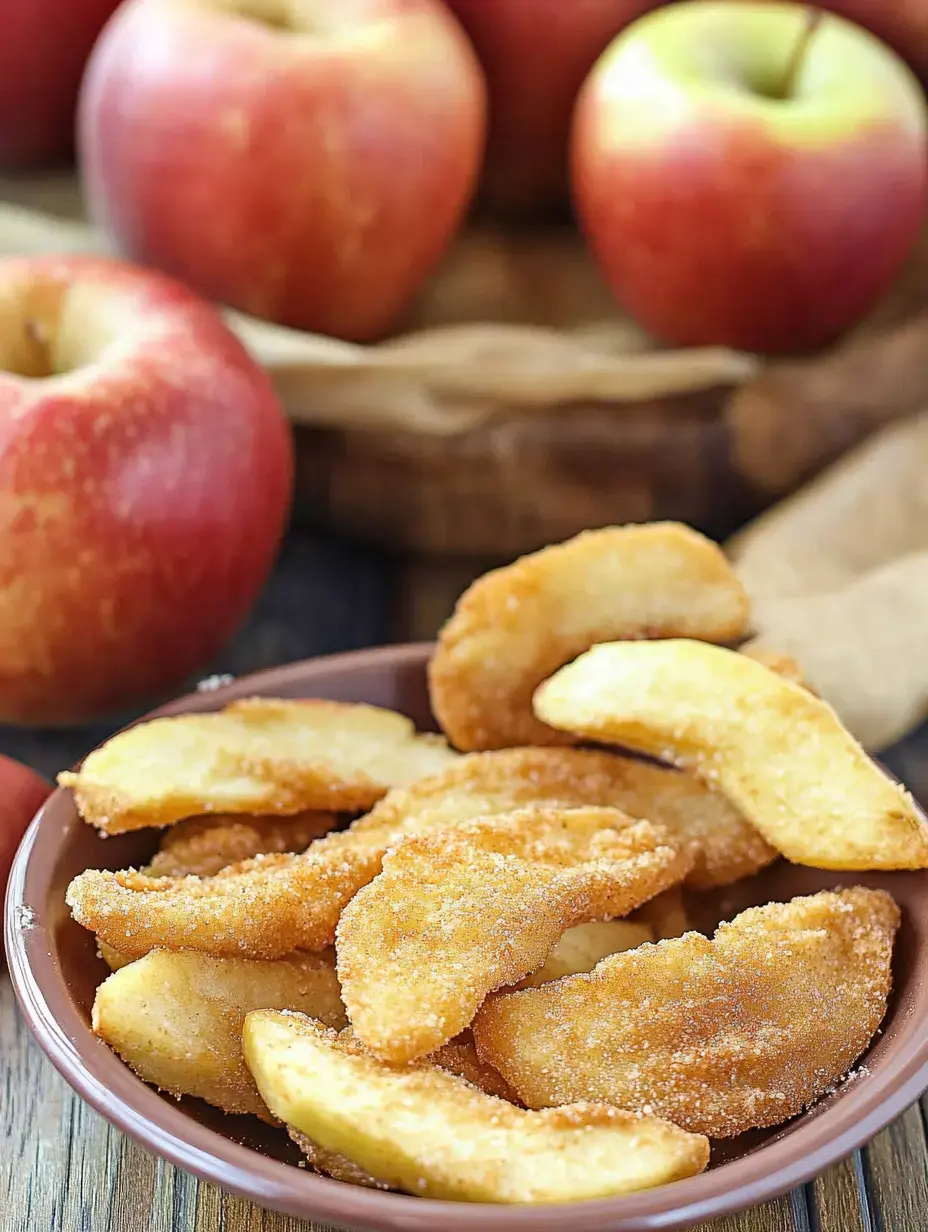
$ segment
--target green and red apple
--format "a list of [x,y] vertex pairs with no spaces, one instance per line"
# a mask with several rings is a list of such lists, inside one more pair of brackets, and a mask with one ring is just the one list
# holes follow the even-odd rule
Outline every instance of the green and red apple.
[[543,215],[566,205],[568,198],[567,156],[570,121],[576,97],[586,75],[611,40],[634,19],[655,6],[659,0],[445,0],[472,40],[487,78],[489,105],[489,133],[480,197],[500,214]]
[[928,184],[925,101],[917,81],[899,58],[867,31],[828,13],[815,24],[805,6],[786,3],[692,0],[645,15],[615,40],[589,76],[577,105],[572,136],[573,195],[581,224],[614,292],[644,326],[675,345],[719,343],[766,353],[800,351],[822,346],[845,331],[886,291],[910,250],[925,216]]
[[395,326],[417,289],[452,237],[473,195],[484,146],[485,90],[482,74],[466,35],[438,0],[127,0],[107,26],[91,58],[80,101],[80,148],[84,181],[92,211],[128,256],[180,277],[206,296],[278,323],[355,340],[375,339]]
[[119,0],[4,0],[0,8],[0,167],[7,169],[37,168],[55,164],[67,159],[73,151],[75,109],[81,77],[94,41]]
[[181,682],[191,671],[204,667],[248,612],[273,562],[288,513],[292,470],[291,436],[267,374],[254,363],[211,305],[166,276],[101,259],[58,257],[0,261],[0,722],[70,722],[104,714]]

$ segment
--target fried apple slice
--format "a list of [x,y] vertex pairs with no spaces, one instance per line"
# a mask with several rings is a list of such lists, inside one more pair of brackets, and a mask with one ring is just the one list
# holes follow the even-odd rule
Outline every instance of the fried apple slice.
[[604,957],[631,949],[654,940],[654,933],[647,924],[626,920],[613,920],[581,924],[567,930],[553,948],[542,966],[518,982],[516,988],[538,987],[566,976],[589,972]]
[[[466,1080],[484,1093],[518,1105],[518,1098],[499,1073],[478,1056],[472,1033],[468,1029],[424,1060]],[[301,1149],[315,1170],[334,1179],[347,1183],[386,1190],[392,1187],[372,1177],[347,1158],[324,1148],[291,1126],[287,1128],[291,1138]],[[343,1041],[357,1040],[350,1026],[342,1031],[339,1038]],[[358,1051],[363,1050],[363,1044],[357,1041]]]
[[695,932],[604,959],[590,974],[571,977],[543,987],[491,997],[475,1019],[474,1032],[480,1054],[503,1074],[530,1108],[589,1099],[633,1110],[645,1108],[694,1132],[718,1138],[780,1123],[803,1110],[843,1075],[866,1048],[884,1015],[891,981],[890,960],[900,912],[888,894],[859,887],[749,909],[717,930],[713,941]]
[[317,949],[332,943],[339,914],[353,895],[379,872],[384,851],[403,837],[532,804],[568,807],[585,804],[625,805],[625,811],[664,823],[694,854],[695,862],[688,879],[698,885],[723,883],[756,871],[776,854],[719,794],[709,791],[690,776],[605,752],[546,748],[506,750],[460,758],[444,772],[422,780],[408,789],[394,789],[368,814],[345,831],[326,835],[298,856],[268,856],[226,869],[210,878],[153,878],[144,872],[89,870],[73,881],[66,895],[76,921],[98,933],[98,943],[133,959],[156,947],[190,948],[217,955],[277,958],[296,948]]
[[407,717],[372,706],[320,700],[296,701],[253,697],[236,702],[217,713],[194,713],[155,719],[120,732],[88,756],[77,773],[65,772],[57,776],[60,786],[72,788],[80,816],[103,832],[113,834],[148,826],[165,826],[195,815],[217,812],[239,814],[293,814],[308,810],[360,810],[369,808],[391,788],[438,771],[456,756],[438,736],[417,733]]
[[336,945],[342,994],[355,1032],[369,1049],[388,1060],[402,1062],[428,1054],[467,1027],[488,992],[513,983],[542,964],[567,927],[586,921],[621,916],[685,876],[692,858],[688,850],[674,844],[668,832],[612,809],[527,809],[406,838],[384,856],[383,871],[348,903],[338,924]]
[[290,816],[248,816],[222,815],[207,817],[193,817],[179,822],[164,833],[160,847],[144,871],[151,876],[210,876],[230,866],[260,854],[301,852],[315,839],[331,831],[336,825],[337,815],[324,811],[307,811]]
[[699,889],[723,885],[755,873],[773,861],[777,853],[724,796],[686,773],[604,751],[544,747],[509,749],[466,755],[439,773],[404,788],[394,789],[354,828],[389,827],[397,834],[415,832],[533,805],[574,806],[594,805],[618,808],[631,815],[665,826],[681,842],[695,842],[697,850],[687,882]]
[[708,1164],[709,1142],[663,1121],[587,1104],[529,1113],[477,1090],[463,1079],[429,1065],[391,1066],[363,1053],[358,1045],[300,1015],[260,1011],[247,1016],[243,1038],[244,1054],[270,1111],[326,1150],[352,1160],[365,1174],[388,1186],[425,1197],[507,1203],[564,1202],[632,1192],[696,1174]]
[[716,642],[734,641],[747,633],[748,599],[732,568],[714,543],[679,523],[657,523],[590,530],[567,542],[524,557],[509,566],[483,575],[464,593],[441,633],[428,671],[432,709],[452,744],[464,751],[568,742],[568,737],[541,722],[532,713],[532,692],[552,673],[597,642],[629,638],[694,637]]
[[648,643],[614,643],[595,647],[546,682],[536,693],[535,707],[544,720],[591,739],[617,743],[673,761],[718,786],[772,845],[792,862],[831,870],[928,868],[928,825],[909,794],[880,771],[846,729],[828,704],[744,655],[695,641],[673,640]]
[[[165,832],[159,850],[141,873],[149,877],[210,876],[252,856],[274,852],[300,852],[315,838],[330,831],[336,822],[336,815],[324,812],[306,812],[289,817],[236,817],[232,816],[196,817],[178,823]],[[100,957],[115,971],[135,960],[140,954],[126,955],[97,936]],[[238,949],[233,956],[241,956]]]
[[213,958],[192,952],[154,951],[110,976],[98,987],[92,1013],[92,1028],[142,1079],[174,1095],[194,1095],[230,1113],[250,1113],[272,1120],[242,1055],[241,1034],[246,1013],[259,1008],[302,1010],[332,1027],[342,1027],[346,1020],[331,955],[295,955],[273,962]]
[[71,881],[65,899],[76,921],[97,934],[98,942],[133,960],[155,948],[190,949],[220,957],[281,958],[295,949],[315,951],[332,944],[339,915],[356,891],[376,876],[389,838],[380,830],[358,834],[350,830],[326,835],[300,854],[268,854],[230,867],[210,877],[151,877],[139,871],[88,870]]

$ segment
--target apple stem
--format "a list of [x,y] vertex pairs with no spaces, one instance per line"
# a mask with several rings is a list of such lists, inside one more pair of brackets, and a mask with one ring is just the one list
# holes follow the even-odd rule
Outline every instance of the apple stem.
[[804,59],[811,41],[824,16],[822,9],[810,7],[805,10],[805,22],[788,60],[778,97],[785,99],[791,97]]
[[53,371],[50,359],[50,338],[47,330],[41,321],[29,316],[24,323],[24,332],[28,358],[26,360],[28,371],[22,374],[34,377],[43,377],[51,375]]

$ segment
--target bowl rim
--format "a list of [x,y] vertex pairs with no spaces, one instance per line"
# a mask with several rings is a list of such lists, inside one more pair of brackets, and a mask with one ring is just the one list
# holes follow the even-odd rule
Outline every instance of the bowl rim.
[[[183,1170],[265,1207],[354,1228],[431,1232],[438,1225],[452,1232],[473,1232],[474,1228],[559,1232],[646,1232],[681,1228],[770,1200],[800,1185],[857,1149],[905,1111],[928,1087],[928,1032],[887,1056],[862,1095],[839,1100],[785,1135],[699,1176],[631,1195],[558,1205],[520,1206],[427,1199],[354,1187],[274,1160],[196,1121],[144,1083],[93,1034],[71,997],[50,929],[42,918],[65,830],[48,832],[47,817],[57,811],[67,793],[57,788],[37,813],[19,846],[9,880],[4,913],[6,951],[13,987],[28,1028],[54,1066],[76,1093],[129,1137]],[[208,692],[217,704],[247,692],[272,694],[274,688],[378,665],[391,670],[425,668],[431,643],[408,643],[317,657],[241,677]],[[135,720],[204,707],[203,691],[185,695]],[[53,1001],[65,1007],[56,1018]]]

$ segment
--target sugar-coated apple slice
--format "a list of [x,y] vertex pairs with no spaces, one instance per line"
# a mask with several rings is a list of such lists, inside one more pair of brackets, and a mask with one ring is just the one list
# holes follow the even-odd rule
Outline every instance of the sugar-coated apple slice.
[[244,1053],[262,1095],[274,1114],[329,1152],[336,1152],[382,1183],[425,1197],[504,1203],[555,1203],[597,1198],[645,1189],[702,1172],[709,1160],[709,1141],[653,1117],[624,1113],[610,1107],[584,1104],[530,1113],[478,1090],[462,1078],[426,1064],[393,1066],[366,1054],[360,1044],[299,1014],[258,1011],[246,1017],[243,1039]]
[[597,646],[551,677],[535,694],[535,712],[548,723],[589,739],[620,744],[673,762],[718,787],[773,846],[792,862],[828,869],[912,869],[928,867],[928,825],[910,795],[877,767],[826,702],[746,655],[697,641],[676,639],[659,642],[614,642]]

